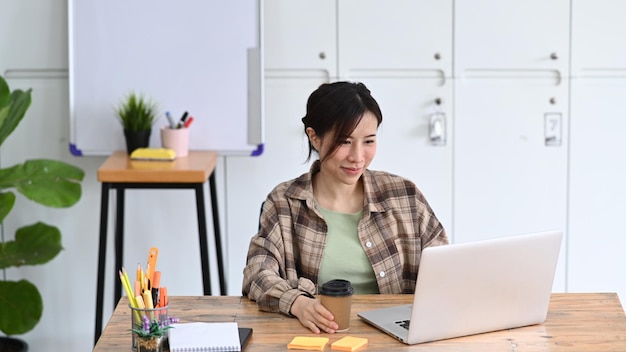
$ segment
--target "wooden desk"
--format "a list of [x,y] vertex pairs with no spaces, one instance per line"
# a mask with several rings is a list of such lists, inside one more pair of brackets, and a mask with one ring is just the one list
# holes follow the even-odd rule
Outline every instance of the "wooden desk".
[[[533,351],[626,351],[626,317],[617,295],[613,293],[584,293],[580,294],[552,294],[547,321],[543,324],[409,346],[381,332],[358,318],[356,312],[393,305],[411,303],[412,295],[354,295],[351,325],[348,332],[322,335],[328,337],[331,343],[346,335],[368,338],[369,342],[365,351],[502,351],[524,352]],[[315,336],[302,326],[296,318],[290,318],[281,314],[260,312],[255,304],[246,298],[229,296],[205,297],[171,297],[169,314],[178,317],[182,322],[201,321],[237,321],[240,327],[253,327],[253,334],[244,352],[264,351],[286,351],[288,342],[295,336]],[[127,298],[122,297],[93,352],[130,351],[131,337],[129,330],[130,316]],[[324,351],[332,351],[328,344]]]
[[122,288],[117,271],[122,267],[124,234],[124,202],[126,189],[195,189],[203,282],[203,295],[211,295],[211,290],[207,234],[204,194],[204,183],[209,181],[215,242],[217,257],[220,291],[222,295],[226,295],[226,289],[220,231],[214,171],[217,161],[217,153],[208,151],[190,151],[188,156],[171,161],[141,161],[131,160],[126,151],[117,151],[110,156],[98,170],[98,180],[102,182],[100,232],[97,289],[95,341],[97,341],[102,330],[102,321],[104,276],[106,253],[109,195],[111,188],[116,190],[115,258],[114,289],[114,304],[120,300]]

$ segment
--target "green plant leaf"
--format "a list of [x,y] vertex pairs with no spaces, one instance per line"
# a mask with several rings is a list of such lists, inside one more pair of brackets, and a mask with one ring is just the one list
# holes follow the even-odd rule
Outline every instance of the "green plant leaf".
[[7,192],[3,193],[0,193],[0,223],[3,223],[4,220],[13,207],[15,202],[16,197],[14,193],[12,192]]
[[[55,207],[70,207],[81,198],[81,182],[85,176],[83,170],[60,161],[40,159],[38,160],[29,160],[11,167],[0,169],[0,222],[1,224],[15,205],[16,194],[5,189],[14,188],[29,199],[46,206]],[[12,241],[0,242],[0,269],[16,266],[44,264],[54,258],[62,250],[60,229],[41,222],[19,228]],[[0,277],[0,331],[8,335],[21,334],[32,330],[39,321],[43,311],[43,302],[38,290],[33,284],[25,280],[17,281],[4,281]],[[16,90],[11,92],[5,79],[0,76],[0,146],[14,130],[25,115],[31,103],[31,88],[26,91]]]
[[125,131],[130,131],[134,132],[139,131],[146,131],[150,130],[157,119],[157,105],[151,100],[135,93],[136,92],[130,92],[125,98],[121,100],[119,104],[115,110]]
[[81,186],[79,182],[84,178],[84,171],[77,167],[60,161],[43,159],[36,160],[29,160],[22,164],[19,164],[9,168],[0,169],[0,189],[4,189],[14,187],[21,193],[29,199],[46,206],[60,208],[72,206],[81,198]]
[[23,334],[33,329],[40,319],[43,311],[43,302],[40,294],[37,288],[33,284],[26,280],[18,281],[0,281],[0,313],[0,330],[9,335]]
[[5,79],[1,76],[0,77],[0,108],[6,106],[10,98],[10,90],[8,84]]
[[7,105],[5,86],[8,91],[8,87],[2,78],[0,85],[0,145],[2,145],[5,139],[12,133],[24,116],[31,103],[31,93],[32,89],[28,89],[27,91],[15,90],[11,93]]
[[11,241],[6,241],[4,244],[0,243],[0,269],[2,269],[14,266],[18,267],[24,265],[34,265],[43,264],[48,262],[58,255],[63,248],[61,242],[61,234],[59,229],[53,226],[40,222],[31,225],[22,227],[18,229],[15,236],[15,240]]

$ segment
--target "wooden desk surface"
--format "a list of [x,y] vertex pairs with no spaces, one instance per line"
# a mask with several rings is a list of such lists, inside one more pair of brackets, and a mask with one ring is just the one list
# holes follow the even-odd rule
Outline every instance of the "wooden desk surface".
[[98,180],[101,182],[124,183],[205,183],[215,168],[217,161],[217,153],[210,151],[190,151],[187,157],[176,158],[174,161],[145,161],[131,160],[126,151],[116,151],[104,162],[98,170]]
[[[359,351],[511,351],[516,352],[539,351],[626,351],[626,317],[617,295],[613,293],[585,293],[577,294],[565,293],[552,295],[546,322],[542,324],[416,345],[408,346],[381,332],[358,318],[356,312],[393,305],[411,303],[412,295],[356,295],[353,300],[352,317],[349,331],[332,335],[322,334],[330,339],[324,351],[331,351],[329,344],[347,335],[368,338],[368,347]],[[253,327],[253,334],[244,352],[264,351],[287,351],[287,345],[294,336],[316,336],[301,326],[297,318],[290,318],[281,314],[258,311],[256,304],[246,298],[230,296],[212,296],[190,297],[171,297],[169,314],[177,317],[183,322],[201,321],[214,322],[237,321],[240,327]],[[127,299],[122,297],[93,352],[131,351],[130,312]]]

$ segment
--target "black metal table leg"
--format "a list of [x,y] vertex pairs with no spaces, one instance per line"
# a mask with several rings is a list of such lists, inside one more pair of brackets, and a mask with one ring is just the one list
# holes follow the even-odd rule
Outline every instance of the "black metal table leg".
[[123,185],[117,187],[116,212],[115,246],[115,254],[114,287],[114,295],[113,310],[121,298],[122,291],[121,282],[119,278],[118,271],[122,269],[123,263],[124,231],[124,215],[125,211],[124,207],[125,203],[125,189]]
[[107,231],[108,215],[108,204],[110,187],[111,187],[110,183],[102,183],[101,192],[100,227],[100,233],[98,257],[98,261],[96,309],[96,320],[94,338],[94,345],[98,340],[102,331],[102,327],[104,292],[104,276],[106,257]]
[[212,172],[209,178],[209,183],[211,199],[212,210],[212,214],[214,229],[214,235],[216,248],[216,252],[218,267],[218,271],[220,287],[220,295],[226,295],[227,290],[225,278],[225,272],[224,268],[220,228],[219,221],[218,207],[216,186],[215,181],[215,174],[216,173]]
[[204,202],[204,197],[203,184],[199,184],[195,186],[196,198],[197,217],[199,234],[199,240],[201,263],[203,283],[203,291],[204,295],[211,295],[212,293],[210,275],[210,270],[208,248],[206,217]]

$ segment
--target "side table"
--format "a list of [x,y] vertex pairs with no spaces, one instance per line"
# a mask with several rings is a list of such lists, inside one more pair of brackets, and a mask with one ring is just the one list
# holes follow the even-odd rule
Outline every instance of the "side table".
[[[104,162],[98,170],[98,180],[102,183],[101,194],[101,208],[97,287],[95,338],[94,343],[98,341],[102,331],[104,285],[109,201],[109,194],[112,189],[116,190],[115,253],[115,268],[120,269],[123,264],[124,224],[124,203],[126,189],[195,189],[204,295],[211,295],[210,274],[204,194],[204,184],[208,180],[210,191],[215,242],[221,295],[226,295],[226,289],[220,231],[214,171],[217,161],[217,153],[209,151],[190,151],[188,156],[171,161],[145,161],[131,160],[126,151],[116,151]],[[114,272],[114,306],[120,300],[122,291],[121,284],[117,272]]]

